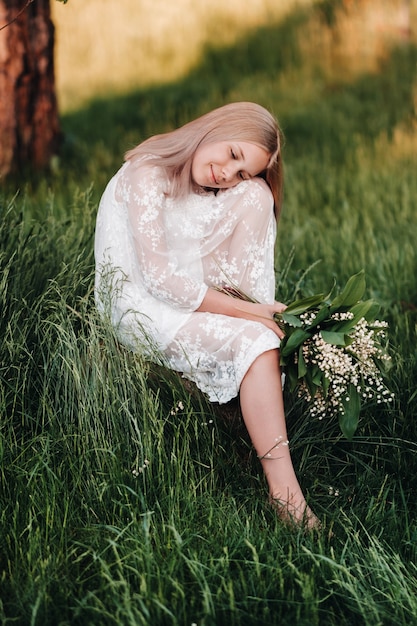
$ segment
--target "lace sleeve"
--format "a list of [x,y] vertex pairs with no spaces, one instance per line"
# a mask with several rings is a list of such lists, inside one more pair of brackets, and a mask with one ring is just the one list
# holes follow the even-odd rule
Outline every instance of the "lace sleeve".
[[203,300],[208,287],[205,283],[190,275],[185,269],[180,267],[176,253],[169,245],[167,236],[165,214],[168,200],[166,194],[167,182],[159,168],[142,165],[138,167],[129,163],[120,178],[116,194],[119,200],[125,203],[128,211],[130,227],[134,243],[137,260],[142,276],[145,287],[152,296],[167,303],[175,308],[191,312],[197,309]]
[[263,180],[257,178],[253,180],[247,189],[242,204],[242,215],[235,229],[229,248],[229,255],[231,259],[239,259],[240,274],[238,280],[240,287],[260,302],[273,302],[275,294],[275,283],[274,256],[276,233],[276,222],[273,210],[273,199],[271,191]]
[[209,275],[213,284],[229,284],[236,285],[246,293],[260,302],[269,303],[274,301],[275,289],[274,254],[275,249],[276,225],[273,209],[273,199],[271,191],[265,182],[258,177],[250,181],[242,182],[237,186],[228,190],[219,192],[217,198],[218,203],[228,203],[229,210],[225,215],[225,220],[220,225],[218,231],[227,235],[223,240],[218,242],[214,253],[215,263],[211,265]]

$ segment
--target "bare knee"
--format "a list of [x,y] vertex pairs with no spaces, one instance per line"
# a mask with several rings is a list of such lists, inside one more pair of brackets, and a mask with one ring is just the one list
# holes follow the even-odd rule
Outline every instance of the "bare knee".
[[257,379],[268,378],[281,375],[279,363],[279,352],[278,348],[274,348],[261,353],[254,361],[249,368],[242,382],[242,384],[247,380],[256,378]]

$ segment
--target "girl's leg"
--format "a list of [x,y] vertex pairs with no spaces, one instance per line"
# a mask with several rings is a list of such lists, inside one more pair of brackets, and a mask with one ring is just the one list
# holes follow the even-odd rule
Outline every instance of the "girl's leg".
[[240,399],[242,414],[249,434],[262,465],[269,487],[271,499],[276,502],[282,517],[298,523],[306,523],[310,528],[318,525],[318,520],[307,504],[294,470],[289,449],[284,409],[278,349],[274,349],[263,353],[257,358],[247,372],[241,384],[240,391]]

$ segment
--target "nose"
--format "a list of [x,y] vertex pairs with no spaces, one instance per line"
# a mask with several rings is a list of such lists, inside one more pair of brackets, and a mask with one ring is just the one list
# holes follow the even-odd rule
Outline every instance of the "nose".
[[235,180],[237,177],[238,168],[230,165],[226,166],[224,166],[222,170],[222,174],[224,182],[229,183]]

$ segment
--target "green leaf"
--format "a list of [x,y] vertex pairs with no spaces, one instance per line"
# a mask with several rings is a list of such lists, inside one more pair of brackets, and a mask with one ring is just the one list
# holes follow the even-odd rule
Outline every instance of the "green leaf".
[[330,315],[329,307],[326,304],[319,309],[317,314],[309,327],[310,328],[312,328],[317,326],[329,317]]
[[350,308],[350,312],[353,314],[354,318],[356,321],[366,316],[372,305],[372,301],[370,300],[366,300],[368,301],[360,301]]
[[328,378],[329,377],[323,376],[322,380],[322,384],[323,394],[326,399],[328,391],[330,384],[330,379]]
[[336,280],[334,278],[333,282],[333,285],[330,291],[326,297],[325,296],[324,301],[328,302],[329,301],[336,286]]
[[281,360],[281,365],[283,365],[283,370],[285,374],[286,378],[285,379],[285,389],[289,389],[291,393],[293,393],[297,387],[299,383],[297,375],[297,373],[294,368],[295,367],[285,367]]
[[314,365],[313,367],[308,368],[305,377],[305,381],[309,390],[311,397],[314,398],[316,394],[317,390],[320,386],[321,382],[321,377],[322,373],[318,366]]
[[372,322],[376,319],[379,314],[381,309],[381,305],[373,300],[372,305],[364,317],[368,322]]
[[312,377],[312,381],[316,387],[317,387],[321,386],[323,377],[323,373],[321,369],[317,368],[316,372],[315,370]]
[[342,399],[342,405],[344,413],[339,413],[339,423],[342,433],[348,440],[352,439],[358,425],[361,406],[360,396],[356,388],[352,385],[350,385],[348,391],[347,396]]
[[297,300],[293,302],[286,308],[285,313],[290,313],[294,315],[299,315],[312,308],[316,307],[323,302],[324,294],[317,294],[312,296],[302,299]]
[[327,343],[338,346],[345,346],[352,342],[346,334],[341,332],[337,332],[321,330],[320,334],[324,341]]
[[359,302],[351,308],[351,311],[354,315],[357,320],[361,319],[363,317],[368,321],[374,321],[380,309],[380,305],[372,300],[368,300],[363,302]]
[[352,331],[356,323],[358,322],[359,318],[354,318],[351,320],[344,321],[338,322],[334,322],[331,326],[332,330],[328,332],[332,332],[347,335]]
[[299,327],[303,326],[301,321],[297,316],[284,312],[280,314],[280,316],[283,320],[286,323],[293,327]]
[[299,348],[298,353],[298,377],[299,379],[304,377],[307,371],[307,367],[304,359],[303,352],[303,347],[302,344]]
[[353,318],[349,320],[337,322],[334,322],[332,326],[333,332],[349,334],[361,318],[365,318],[366,322],[373,322],[380,307],[371,300],[368,300],[363,302],[362,301],[350,308],[350,312],[353,314]]
[[366,288],[365,273],[363,269],[360,272],[350,277],[341,293],[335,297],[331,303],[331,309],[337,309],[343,307],[349,307],[357,303],[362,297]]
[[310,334],[302,329],[297,328],[294,332],[284,338],[282,342],[281,349],[281,353],[283,357],[287,356],[296,350],[306,339],[310,337]]

